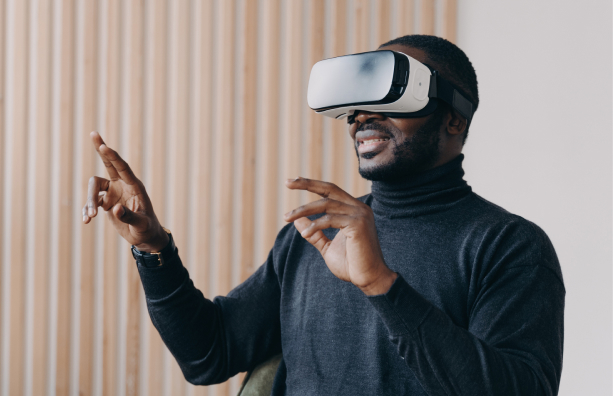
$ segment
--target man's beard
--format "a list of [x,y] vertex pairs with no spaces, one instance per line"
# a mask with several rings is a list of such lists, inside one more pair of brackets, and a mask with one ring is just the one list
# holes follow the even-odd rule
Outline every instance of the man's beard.
[[[377,165],[368,169],[359,168],[359,172],[362,177],[372,181],[399,182],[414,174],[430,168],[436,163],[440,156],[439,140],[440,142],[439,131],[444,118],[440,106],[426,123],[416,131],[415,135],[398,145],[394,145],[392,149],[393,158],[390,162]],[[401,136],[400,132],[393,133],[389,127],[374,121],[374,122],[360,125],[356,132],[364,130],[374,130],[382,132],[388,136],[393,137]],[[375,157],[370,153],[366,153],[361,156],[367,158]],[[356,153],[360,163],[360,156],[355,146]]]

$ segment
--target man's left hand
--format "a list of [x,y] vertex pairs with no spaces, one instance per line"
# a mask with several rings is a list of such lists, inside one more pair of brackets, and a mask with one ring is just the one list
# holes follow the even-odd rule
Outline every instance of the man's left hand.
[[[318,194],[324,198],[299,207],[285,214],[284,220],[288,222],[293,221],[296,228],[306,240],[318,249],[331,272],[340,279],[352,283],[361,289],[367,295],[383,294],[387,292],[398,275],[389,269],[384,261],[375,225],[374,215],[371,208],[332,183],[300,178],[288,179],[286,183],[287,188],[305,190]],[[328,239],[321,230],[338,227],[339,231],[333,240]],[[325,212],[325,215],[313,221],[305,217]]]

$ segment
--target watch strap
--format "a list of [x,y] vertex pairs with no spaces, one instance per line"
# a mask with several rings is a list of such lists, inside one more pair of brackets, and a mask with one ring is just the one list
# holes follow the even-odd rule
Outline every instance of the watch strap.
[[172,257],[176,254],[176,248],[172,234],[168,229],[164,228],[164,231],[169,235],[169,240],[166,246],[159,252],[154,252],[148,253],[139,251],[133,244],[131,248],[132,254],[138,265],[148,268],[151,268],[161,266],[170,261]]

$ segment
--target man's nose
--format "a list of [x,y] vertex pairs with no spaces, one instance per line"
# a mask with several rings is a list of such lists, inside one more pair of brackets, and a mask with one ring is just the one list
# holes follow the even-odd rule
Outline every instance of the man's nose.
[[360,123],[368,123],[379,120],[383,120],[386,118],[383,114],[379,113],[364,111],[359,111],[357,115],[354,120]]

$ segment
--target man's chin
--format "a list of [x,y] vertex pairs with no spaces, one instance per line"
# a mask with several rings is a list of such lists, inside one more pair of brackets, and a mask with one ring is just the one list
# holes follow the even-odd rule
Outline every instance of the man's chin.
[[389,164],[379,165],[365,167],[359,166],[359,173],[364,179],[372,181],[393,181],[397,176],[397,174]]
[[372,165],[373,166],[363,166],[361,162],[358,170],[359,173],[364,179],[372,181],[389,182],[400,182],[415,175],[431,168],[436,162],[438,158],[438,152],[437,154],[426,158],[422,158],[421,161],[395,161],[388,163]]

